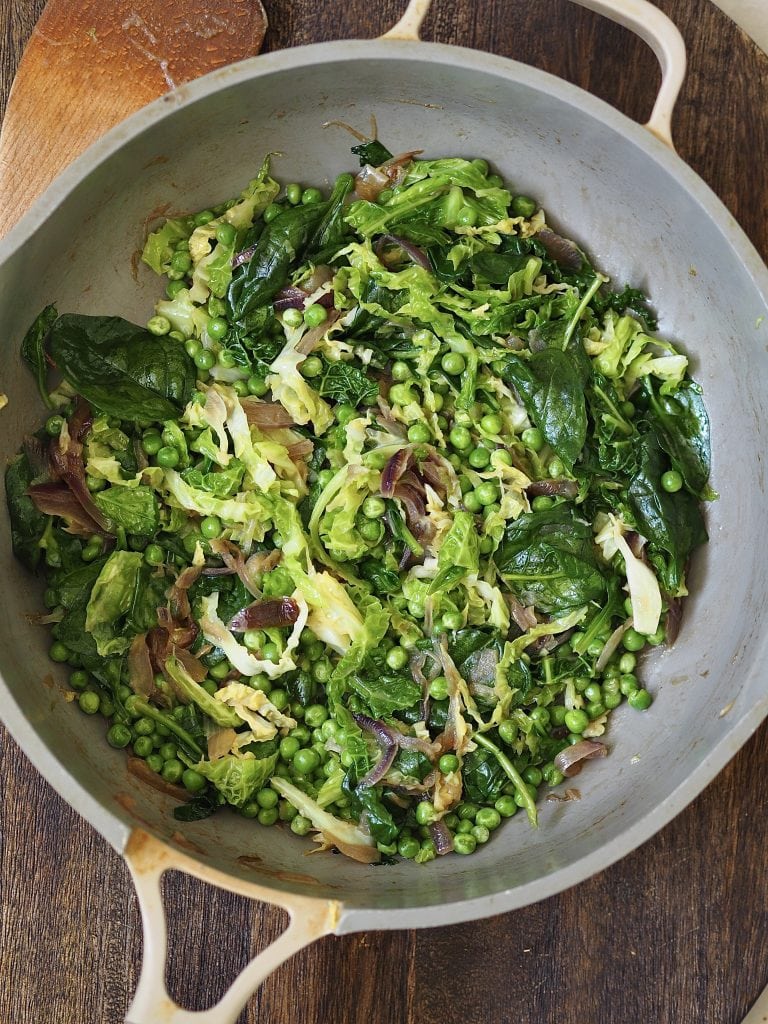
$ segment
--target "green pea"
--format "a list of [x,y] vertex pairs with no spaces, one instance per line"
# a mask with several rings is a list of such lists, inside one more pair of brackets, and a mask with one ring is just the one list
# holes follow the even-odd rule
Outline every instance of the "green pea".
[[501,817],[506,818],[512,817],[517,813],[518,809],[513,797],[507,795],[503,795],[496,800],[494,806]]
[[446,774],[458,771],[459,767],[459,760],[457,756],[453,754],[443,754],[438,761],[438,766],[441,773]]
[[227,336],[229,329],[229,324],[224,318],[214,318],[208,322],[206,329],[208,336],[215,341],[221,341]]
[[298,328],[304,321],[302,310],[290,308],[284,311],[282,315],[283,324],[291,328]]
[[83,691],[89,682],[89,678],[88,673],[82,670],[76,670],[70,674],[69,681],[71,688],[77,691]]
[[498,486],[495,481],[486,481],[476,488],[474,493],[477,497],[479,502],[484,506],[489,506],[493,504],[498,500],[499,496]]
[[563,781],[564,777],[563,773],[556,768],[553,762],[550,762],[543,766],[542,772],[543,778],[547,785],[553,787],[560,784]]
[[142,439],[142,447],[146,455],[155,456],[163,445],[162,439],[159,433],[155,432],[147,432]]
[[454,850],[457,854],[464,855],[468,855],[474,853],[477,845],[477,838],[471,833],[465,834],[460,833],[454,836]]
[[291,762],[300,748],[300,743],[295,737],[287,736],[282,738],[279,745],[279,754],[282,760],[286,762]]
[[646,642],[653,646],[657,646],[663,643],[666,637],[665,627],[661,623],[655,632],[646,636]]
[[313,187],[309,187],[302,192],[301,199],[301,203],[304,205],[315,205],[321,203],[323,198],[320,189]]
[[545,438],[543,432],[537,427],[533,427],[522,430],[521,439],[524,445],[535,452],[540,452],[545,444]]
[[216,231],[216,240],[225,246],[230,247],[234,245],[237,237],[237,232],[234,226],[228,222],[224,221],[217,226]]
[[262,656],[264,660],[274,663],[278,663],[280,656],[280,649],[274,642],[268,641],[262,646]]
[[424,800],[418,803],[415,810],[416,821],[421,825],[428,825],[436,819],[436,812],[432,803],[428,801]]
[[335,414],[337,421],[340,426],[345,426],[358,416],[357,410],[353,405],[344,403],[336,407]]
[[261,808],[268,809],[276,807],[279,799],[278,795],[273,789],[265,788],[258,791],[256,795],[256,801]]
[[263,808],[258,812],[257,817],[259,824],[269,827],[275,824],[278,819],[278,810],[276,806],[271,808]]
[[63,663],[67,661],[71,653],[64,643],[60,641],[56,641],[49,647],[49,658],[53,661],[59,663]]
[[504,719],[499,725],[498,730],[500,739],[507,745],[511,745],[516,742],[518,734],[518,728],[515,722],[509,719]]
[[86,483],[87,487],[90,492],[97,492],[103,489],[107,486],[107,481],[101,478],[99,478],[86,474]]
[[372,520],[378,520],[386,513],[386,505],[384,500],[380,497],[373,495],[364,500],[361,510],[364,516]]
[[100,703],[100,699],[98,694],[92,691],[84,691],[80,696],[78,700],[78,704],[81,710],[86,714],[91,715],[95,714],[99,711]]
[[628,652],[621,656],[618,667],[621,673],[632,673],[636,667],[637,661],[636,654]]
[[151,333],[157,336],[162,336],[168,334],[171,329],[171,323],[165,316],[152,316],[147,323],[147,330]]
[[174,468],[180,463],[180,454],[178,450],[172,446],[166,445],[159,449],[156,456],[156,460],[158,465],[163,468]]
[[215,364],[216,359],[214,354],[211,350],[203,349],[192,358],[197,368],[201,370],[210,370]]
[[147,564],[153,566],[157,566],[163,564],[165,557],[165,552],[159,544],[150,543],[144,551],[144,559]]
[[413,618],[420,619],[424,617],[425,613],[425,605],[424,601],[417,598],[412,598],[407,604],[408,612]]
[[290,824],[291,831],[300,836],[306,836],[312,828],[311,820],[302,815],[299,814],[294,817]]
[[503,427],[503,421],[501,416],[497,414],[488,414],[483,416],[480,422],[481,429],[486,433],[494,435],[499,435]]
[[479,845],[486,843],[490,837],[490,831],[487,827],[477,824],[473,828],[471,834]]
[[476,210],[469,205],[465,205],[459,210],[455,220],[456,226],[474,226],[477,222],[478,215]]
[[435,700],[443,700],[447,698],[448,694],[448,682],[445,676],[439,675],[432,680],[429,686],[429,695]]
[[565,471],[563,462],[556,456],[549,460],[547,471],[550,478],[561,478]]
[[177,758],[178,752],[178,747],[176,743],[172,742],[166,742],[159,747],[158,752],[164,761],[173,760]]
[[401,361],[394,361],[390,370],[390,375],[395,382],[403,382],[408,380],[413,376],[411,368],[407,362]]
[[319,659],[312,665],[312,675],[315,680],[320,683],[327,683],[332,673],[332,667],[330,663],[327,659]]
[[194,216],[194,222],[197,227],[205,226],[207,224],[215,218],[215,214],[210,209],[204,209]]
[[92,539],[83,549],[81,555],[83,562],[92,562],[102,554],[102,542],[98,539]]
[[211,696],[215,695],[218,689],[218,685],[214,680],[206,678],[200,684],[203,689]]
[[442,358],[440,365],[444,372],[453,376],[459,375],[466,369],[466,360],[462,354],[454,352],[448,352]]
[[178,759],[171,759],[165,761],[161,771],[161,777],[167,782],[173,784],[178,784],[182,779],[184,771],[184,766]]
[[264,380],[254,375],[248,378],[247,383],[248,393],[256,397],[263,397],[270,390]]
[[464,618],[461,612],[457,611],[446,611],[442,617],[442,625],[443,629],[451,631],[461,629],[464,623]]
[[152,739],[148,736],[138,736],[133,743],[133,749],[134,753],[137,757],[144,758],[148,757],[152,753],[153,747]]
[[470,447],[472,443],[472,438],[469,430],[464,426],[454,426],[449,435],[449,441],[453,447],[460,451],[464,451]]
[[518,217],[531,218],[537,209],[537,203],[529,197],[524,195],[518,195],[513,197],[510,208],[513,216]]
[[471,466],[476,469],[481,470],[485,469],[490,463],[490,452],[486,447],[478,446],[471,451],[468,456],[468,461]]
[[240,808],[240,815],[248,819],[252,819],[257,817],[260,809],[258,804],[257,804],[255,800],[248,802]]
[[645,688],[641,688],[629,694],[627,700],[631,707],[637,710],[647,710],[651,705],[653,699],[650,693]]
[[661,486],[667,493],[676,493],[683,487],[683,479],[680,473],[674,470],[670,470],[661,475]]
[[142,716],[134,722],[133,727],[137,735],[145,737],[151,736],[154,732],[155,724],[151,718]]
[[204,538],[210,540],[219,537],[222,531],[222,525],[220,519],[216,516],[208,516],[203,518],[200,524],[200,532]]
[[336,474],[333,469],[326,469],[319,472],[318,477],[318,484],[323,489],[328,486]]
[[185,289],[187,284],[182,280],[178,279],[176,280],[170,280],[166,286],[166,294],[169,299],[173,300],[178,296],[179,292]]
[[588,702],[593,702],[602,700],[603,694],[600,684],[595,682],[590,682],[583,691],[585,698]]
[[537,495],[531,502],[531,507],[533,511],[545,511],[550,509],[555,505],[555,501],[552,497],[545,495]]
[[320,763],[320,759],[315,751],[306,748],[302,748],[297,751],[292,760],[292,764],[297,774],[304,775],[310,774],[316,770]]
[[323,365],[322,360],[318,357],[310,355],[303,362],[299,368],[302,376],[309,380],[320,376],[323,372]]
[[46,433],[51,437],[59,436],[62,430],[65,421],[63,417],[57,414],[51,416],[46,420],[45,427]]
[[173,255],[169,264],[173,270],[185,276],[190,270],[192,266],[192,259],[188,251],[176,251]]
[[275,203],[271,203],[264,211],[262,215],[265,223],[269,223],[277,217],[282,211],[282,207]]
[[586,709],[588,715],[591,721],[593,721],[603,715],[606,711],[606,707],[602,700],[597,702],[591,702],[587,704]]
[[110,698],[102,696],[99,703],[99,711],[105,718],[111,718],[115,712],[115,705]]
[[570,732],[579,734],[583,732],[589,724],[590,719],[587,713],[580,709],[570,709],[565,716],[564,723]]
[[474,826],[472,820],[460,820],[454,831],[458,835],[466,835],[471,834]]
[[642,649],[645,645],[646,641],[646,637],[631,627],[623,634],[622,642],[625,649],[630,652],[636,652]]
[[532,786],[537,787],[541,785],[543,777],[542,772],[537,766],[529,766],[522,772],[523,779]]
[[476,818],[476,827],[483,827],[490,831],[494,831],[501,824],[501,815],[497,808],[482,807],[477,813]]
[[409,441],[416,444],[428,443],[431,439],[432,435],[426,424],[420,423],[415,423],[408,428],[407,436]]
[[398,846],[398,853],[402,858],[412,860],[419,853],[421,845],[418,840],[411,836],[407,836],[400,839]]
[[480,554],[487,555],[491,553],[494,549],[495,545],[493,538],[489,536],[485,536],[480,539],[479,544],[479,550]]
[[107,732],[106,737],[108,744],[114,748],[118,749],[122,749],[126,747],[130,744],[132,739],[131,730],[126,726],[121,723],[114,723]]
[[607,710],[613,710],[620,705],[622,698],[620,693],[612,694],[608,693],[603,696],[603,703]]
[[474,514],[479,513],[482,507],[483,507],[475,490],[464,495],[463,500],[464,506],[467,511]]
[[323,725],[328,719],[328,711],[325,706],[318,704],[313,704],[306,709],[305,716],[305,720],[308,726],[315,729]]
[[284,711],[289,703],[289,698],[287,692],[282,689],[275,689],[270,694],[270,702],[280,711]]
[[531,710],[529,717],[535,725],[545,728],[549,725],[551,716],[549,707],[536,707]]
[[311,328],[318,327],[326,321],[328,315],[325,307],[317,303],[313,303],[305,308],[303,316],[304,323]]
[[156,753],[151,753],[145,757],[145,761],[152,771],[158,774],[160,773],[163,767],[163,759]]
[[[518,807],[522,807],[526,806],[526,801],[522,793],[517,791],[513,798]],[[529,796],[535,800],[537,795],[536,787],[530,785],[526,785]]]

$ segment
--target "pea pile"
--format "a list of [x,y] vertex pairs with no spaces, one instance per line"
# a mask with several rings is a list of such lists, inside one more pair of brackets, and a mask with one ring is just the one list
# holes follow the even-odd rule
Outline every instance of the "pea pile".
[[[225,807],[266,827],[280,824],[367,865],[399,856],[423,864],[448,853],[471,854],[520,809],[535,827],[539,796],[608,752],[604,737],[610,714],[626,701],[632,712],[648,710],[654,698],[636,675],[641,650],[674,640],[689,555],[706,537],[699,501],[709,499],[709,426],[699,387],[687,376],[687,358],[659,335],[644,295],[632,288],[614,292],[581,249],[549,228],[537,202],[508,188],[483,160],[393,158],[377,140],[355,147],[363,170],[339,176],[330,193],[273,180],[268,159],[240,196],[194,215],[168,220],[147,238],[143,261],[167,283],[145,328],[114,317],[41,312],[21,346],[50,415],[7,469],[6,486],[15,553],[30,569],[45,572],[51,660],[70,666],[69,685],[83,714],[105,718],[107,743],[130,754],[129,768],[184,799],[173,811],[178,820],[199,820]],[[51,363],[63,378],[52,391],[47,383]]]

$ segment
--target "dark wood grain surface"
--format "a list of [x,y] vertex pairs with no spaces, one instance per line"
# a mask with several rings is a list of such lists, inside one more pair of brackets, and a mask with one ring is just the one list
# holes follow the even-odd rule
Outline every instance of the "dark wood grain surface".
[[[768,858],[768,728],[763,726],[706,792],[660,834],[617,865],[568,892],[521,911],[477,923],[417,932],[373,933],[325,940],[293,959],[266,982],[241,1019],[253,1024],[474,1024],[490,1021],[531,1024],[737,1024],[768,980]],[[141,949],[137,906],[123,861],[47,785],[6,734],[0,730],[0,1024],[120,1024],[137,978]],[[723,199],[768,260],[768,59],[707,0],[658,0],[680,26],[689,48],[689,72],[676,118],[676,141],[681,154]],[[626,32],[562,1],[436,0],[425,30],[426,37],[481,48],[527,61],[588,88],[633,117],[643,120],[650,110],[659,73],[649,52]],[[249,956],[277,935],[282,913],[173,875],[165,885],[173,925],[169,973],[175,997],[200,1009],[217,998]],[[324,39],[375,35],[397,19],[403,1],[267,0],[272,25],[265,44],[269,50]],[[0,0],[0,93],[4,98],[26,40],[44,0]]]

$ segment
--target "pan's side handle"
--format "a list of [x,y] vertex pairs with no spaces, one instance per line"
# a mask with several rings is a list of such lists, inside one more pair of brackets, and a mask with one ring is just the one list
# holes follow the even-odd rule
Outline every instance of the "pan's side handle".
[[[136,830],[129,839],[124,855],[134,882],[141,910],[144,946],[142,967],[137,988],[126,1018],[126,1024],[234,1024],[252,993],[281,964],[301,949],[334,930],[339,920],[340,905],[337,901],[305,897],[263,889],[256,884],[242,883],[240,887],[232,886],[232,880],[179,853],[141,830]],[[236,978],[220,1001],[206,1011],[186,1011],[172,1000],[165,987],[165,973],[167,954],[167,932],[160,885],[163,874],[171,869],[184,871],[207,882],[268,902],[277,903],[290,913],[290,923],[280,937],[251,960]]]
[[[573,1],[622,25],[638,35],[653,51],[661,67],[662,80],[650,118],[645,127],[674,151],[671,130],[671,121],[674,108],[686,72],[686,51],[683,39],[675,24],[657,7],[648,0],[575,0]],[[431,0],[410,0],[405,13],[393,28],[380,38],[419,41],[421,26],[431,5]]]

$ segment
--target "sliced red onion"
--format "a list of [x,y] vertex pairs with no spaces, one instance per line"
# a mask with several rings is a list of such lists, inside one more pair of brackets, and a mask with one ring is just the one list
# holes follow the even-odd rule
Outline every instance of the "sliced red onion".
[[[289,309],[296,309],[303,310],[311,293],[294,286],[286,286],[277,295],[274,301],[274,307],[276,311],[283,311]],[[333,307],[334,295],[329,291],[314,299],[313,303],[329,308]]]
[[567,747],[558,753],[554,759],[554,765],[565,777],[572,777],[578,774],[583,766],[581,762],[590,759],[607,756],[608,751],[604,744],[596,740],[586,739]]
[[383,748],[381,756],[379,760],[360,782],[360,786],[370,787],[378,784],[390,769],[395,759],[397,752],[397,747],[393,742],[390,746]]
[[246,569],[249,574],[262,573],[270,571],[278,565],[282,559],[282,551],[278,548],[271,551],[257,552],[250,556],[246,563]]
[[257,242],[236,254],[231,261],[232,268],[234,269],[250,261],[255,253],[258,245],[258,242]]
[[572,241],[561,236],[545,226],[535,236],[545,249],[548,256],[562,266],[572,270],[580,270],[583,261],[581,253]]
[[506,602],[509,607],[512,618],[523,634],[527,632],[539,623],[531,607],[526,607],[510,592],[505,592],[504,595]]
[[68,428],[71,439],[78,443],[82,442],[92,426],[93,419],[91,410],[89,405],[83,398],[79,397],[74,411],[68,422]]
[[234,575],[236,570],[227,566],[217,567],[210,567],[206,566],[202,571],[202,575],[209,577],[220,577]]
[[306,332],[296,346],[296,351],[302,354],[310,354],[319,344],[329,329],[341,315],[338,310],[331,309],[324,322]]
[[211,550],[223,560],[226,566],[236,573],[246,589],[254,598],[261,599],[261,593],[252,580],[247,569],[242,551],[236,545],[229,541],[219,538],[210,541]]
[[445,824],[442,820],[431,822],[428,827],[435,846],[436,852],[438,856],[443,856],[453,851],[454,847],[452,835]]
[[387,246],[398,246],[408,258],[414,263],[426,270],[430,270],[430,266],[429,261],[425,253],[417,246],[408,240],[400,236],[389,234],[383,234],[378,240],[375,247],[375,253],[383,263],[382,255]]
[[83,447],[79,437],[86,429],[90,411],[85,403],[79,402],[75,412],[67,426],[65,450],[62,444],[62,436],[52,439],[49,449],[49,456],[53,473],[68,486],[79,503],[98,526],[100,532],[107,534],[111,533],[111,524],[109,520],[95,504],[87,487],[84,462],[82,457]]
[[355,190],[358,196],[364,200],[375,202],[382,191],[390,186],[391,182],[387,173],[366,163],[361,169],[355,179]]
[[171,652],[183,666],[187,672],[195,682],[200,683],[207,677],[207,669],[200,660],[196,657],[188,650],[181,646],[172,645]]
[[579,489],[578,484],[573,480],[562,478],[535,481],[528,485],[526,492],[529,497],[544,496],[560,496],[569,498],[573,498],[577,496]]
[[387,462],[382,472],[380,490],[382,496],[392,498],[394,494],[396,485],[407,469],[412,457],[412,448],[404,447],[395,453]]
[[181,571],[166,595],[169,599],[171,614],[174,620],[186,620],[192,615],[187,591],[200,576],[203,568],[202,566],[188,566]]
[[234,632],[244,632],[251,629],[280,628],[294,624],[299,616],[299,607],[294,599],[286,597],[254,602],[234,615],[227,627]]
[[39,511],[47,515],[58,516],[67,522],[68,532],[81,536],[90,536],[94,534],[108,535],[106,531],[93,519],[66,484],[62,483],[43,483],[30,486],[26,492]]
[[671,646],[675,641],[679,634],[682,618],[682,601],[678,598],[674,598],[670,601],[665,623],[665,633],[666,645]]
[[256,426],[262,429],[275,429],[292,427],[294,423],[292,416],[281,404],[263,400],[250,396],[240,398],[240,403],[246,416],[249,426]]

